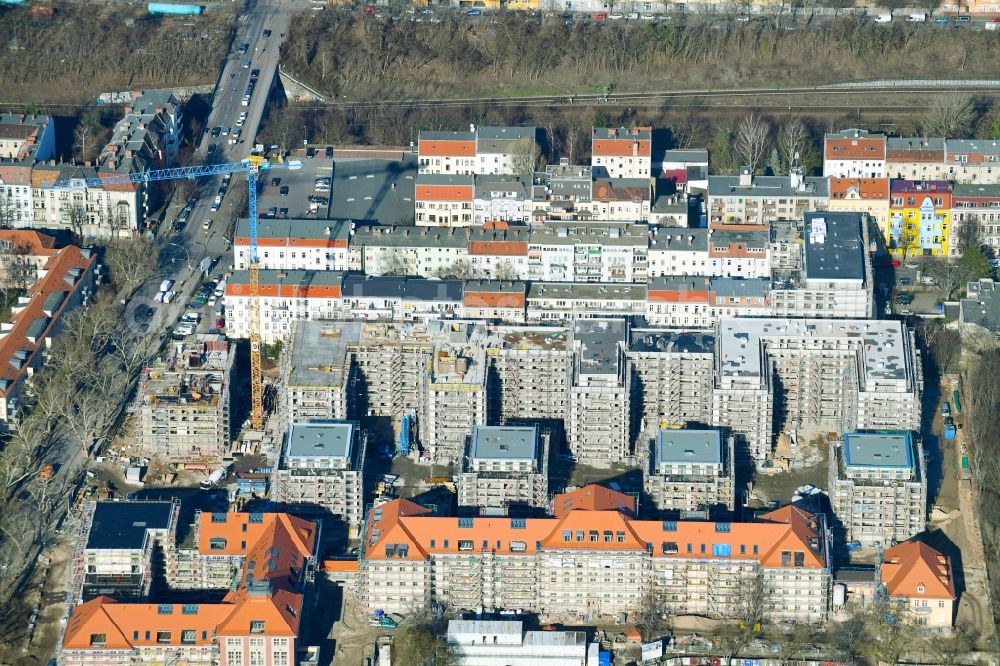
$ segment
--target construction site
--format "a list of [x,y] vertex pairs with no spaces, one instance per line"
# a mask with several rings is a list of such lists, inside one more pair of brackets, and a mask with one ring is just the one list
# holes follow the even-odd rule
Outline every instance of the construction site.
[[168,460],[174,463],[210,465],[219,462],[227,455],[231,439],[230,410],[230,386],[235,354],[224,336],[217,334],[202,334],[170,346],[165,356],[157,359],[143,369],[137,399],[137,445],[143,454]]

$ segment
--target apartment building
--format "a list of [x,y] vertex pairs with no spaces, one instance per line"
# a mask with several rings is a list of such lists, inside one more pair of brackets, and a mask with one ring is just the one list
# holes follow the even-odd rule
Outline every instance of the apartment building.
[[746,225],[720,225],[710,229],[693,228],[683,229],[651,229],[652,236],[648,252],[648,278],[661,276],[704,276],[754,278],[768,278],[771,274],[771,257],[769,232],[767,227]]
[[[286,588],[299,590],[311,581],[315,571],[321,525],[286,513],[233,513],[197,511],[186,539],[165,551],[166,581],[171,588],[177,590],[237,590],[255,580],[261,582],[270,578],[274,593]],[[276,552],[268,553],[274,547]]]
[[952,184],[946,180],[925,181],[893,180],[890,184],[890,205],[888,226],[884,229],[888,249],[893,256],[904,257],[913,255],[934,256],[951,256],[954,232],[951,227],[952,201]]
[[462,272],[469,271],[468,258],[469,229],[380,225],[358,226],[349,242],[349,269],[371,275],[406,275],[432,277],[461,276]]
[[568,437],[569,450],[576,460],[598,465],[625,462],[633,455],[630,423],[631,407],[631,376],[626,372],[625,349],[627,338],[627,325],[622,319],[591,319],[575,321],[572,331],[575,354],[569,410]]
[[541,152],[537,142],[538,130],[534,127],[511,127],[481,126],[475,129],[476,140],[475,167],[474,173],[478,175],[512,175],[525,176],[534,172],[536,167],[535,160]]
[[523,280],[529,276],[529,247],[532,230],[527,227],[511,226],[504,222],[493,222],[470,231],[468,238],[468,264],[472,276],[498,280]]
[[931,180],[947,180],[949,176],[946,161],[946,141],[942,138],[888,138],[886,148],[886,176],[891,179],[920,181]]
[[[267,344],[287,339],[295,322],[307,319],[332,319],[338,317],[344,304],[342,288],[344,281],[344,274],[338,271],[260,270],[259,303],[262,341]],[[250,333],[250,296],[249,273],[244,270],[235,270],[226,282],[225,305],[225,317],[229,338],[248,338]]]
[[872,269],[867,239],[867,227],[858,213],[806,213],[803,225],[805,238],[802,244],[792,244],[802,252],[802,269],[781,271],[776,276],[770,294],[772,316],[836,318],[861,318],[872,317],[874,308]]
[[774,221],[784,219],[800,220],[806,211],[826,210],[829,202],[829,182],[828,178],[804,177],[797,171],[788,176],[756,176],[745,166],[737,176],[709,176],[707,204],[709,226],[713,227],[719,224],[747,224],[768,226]]
[[586,631],[552,631],[524,630],[522,621],[466,620],[449,620],[446,639],[460,666],[491,666],[500,663],[510,666],[598,666],[600,647],[598,643],[588,643]]
[[521,422],[561,426],[569,414],[569,392],[573,382],[574,362],[574,351],[571,337],[565,328],[540,328],[504,326],[495,328],[486,343],[488,356],[499,383],[498,395],[493,396],[500,423]]
[[605,175],[611,178],[639,178],[648,179],[652,177],[652,127],[616,128],[596,128],[592,129],[591,166],[600,175]]
[[357,374],[348,350],[359,342],[364,324],[357,322],[329,321],[300,321],[295,324],[289,343],[282,355],[281,375],[285,399],[279,400],[278,411],[283,423],[316,420],[346,420],[357,415],[348,411],[356,391]]
[[135,95],[125,107],[125,115],[114,127],[111,139],[102,149],[96,162],[79,165],[56,164],[53,160],[35,166],[31,175],[33,218],[26,226],[67,230],[82,238],[130,237],[144,231],[144,222],[154,203],[155,191],[142,183],[131,183],[95,186],[94,182],[109,176],[138,173],[171,165],[180,143],[183,118],[180,104],[169,90],[147,90]]
[[485,354],[481,346],[469,343],[468,338],[460,339],[451,335],[451,341],[441,340],[436,346],[427,380],[425,406],[417,419],[420,443],[425,452],[436,464],[445,465],[460,463],[464,456],[466,439],[469,432],[478,426],[487,422],[487,370]]
[[[648,222],[653,227],[672,227],[687,228],[697,223],[698,217],[695,205],[696,201],[683,194],[674,193],[658,195],[655,199],[650,211]],[[707,175],[705,181],[707,187]]]
[[463,302],[464,316],[470,319],[478,319],[491,321],[520,322],[525,321],[527,306],[527,295],[528,286],[525,282],[517,281],[485,280],[467,280],[463,287]]
[[985,184],[989,185],[1000,184],[1000,145],[996,140],[958,139],[945,139],[945,149],[948,172],[946,178],[957,183],[970,184]]
[[72,574],[71,603],[75,605],[105,595],[126,599],[143,599],[149,594],[154,574],[153,556],[155,547],[165,548],[176,535],[179,510],[179,502],[148,501],[92,502],[83,512],[73,562]]
[[348,538],[357,538],[359,527],[363,519],[364,485],[364,465],[366,458],[367,436],[356,422],[315,420],[293,422],[288,429],[278,466],[274,476],[273,497],[275,501],[297,507],[297,512],[339,518],[347,528]]
[[365,275],[350,274],[343,278],[343,317],[363,320],[422,321],[434,319],[449,319],[461,316],[463,283],[458,280],[413,279],[387,276],[375,279]]
[[636,520],[615,508],[572,508],[554,518],[433,517],[429,510],[408,500],[395,500],[371,509],[359,564],[361,606],[400,613],[433,601],[459,609],[519,609],[544,616],[577,617],[584,621],[638,611],[644,595],[651,592],[663,597],[673,613],[724,617],[732,613],[743,588],[761,583],[769,589],[767,615],[773,621],[787,619],[810,622],[824,622],[829,604],[830,563],[823,519],[790,506],[761,516],[760,522],[740,523]]
[[589,213],[589,219],[593,221],[622,221],[647,222],[650,214],[653,197],[653,190],[650,178],[596,178],[592,184],[592,191],[589,204],[578,204],[577,211]]
[[[728,427],[744,439],[750,455],[758,464],[769,457],[775,432],[810,423],[830,431],[849,432],[859,430],[919,430],[923,373],[911,330],[898,321],[843,319],[794,319],[738,318],[720,320],[716,343],[716,363],[712,425]],[[780,408],[774,403],[780,386]]]
[[[356,226],[349,220],[296,219],[259,219],[257,225],[258,265],[261,269],[286,271],[290,270],[345,271],[349,269],[348,242]],[[233,257],[235,270],[245,270],[249,267],[250,257],[249,220],[241,217],[237,222],[233,240]]]
[[844,435],[842,442],[830,441],[830,496],[833,513],[847,541],[859,541],[867,546],[876,543],[889,544],[904,541],[926,529],[927,501],[927,478],[921,442],[908,432],[881,432],[875,433],[853,432]]
[[626,354],[633,390],[633,410],[639,418],[638,441],[648,441],[657,436],[660,428],[675,428],[697,423],[710,423],[712,416],[713,375],[715,338],[712,332],[632,328]]
[[418,174],[415,179],[415,193],[414,197],[415,219],[416,226],[461,227],[473,226],[474,221],[474,175],[433,174]]
[[450,174],[471,175],[475,173],[476,165],[476,137],[474,128],[468,132],[440,131],[419,131],[417,144],[418,160],[420,173],[433,174]]
[[474,213],[473,222],[477,227],[490,222],[500,221],[523,224],[530,223],[534,207],[532,178],[523,176],[476,175],[474,185]]
[[873,133],[859,129],[847,129],[839,132],[824,134],[824,155],[823,176],[838,179],[883,179],[886,174],[886,163],[887,141],[885,134]]
[[482,515],[526,515],[548,506],[548,482],[549,434],[541,431],[537,426],[474,426],[457,480],[458,505],[470,509],[477,508]]
[[46,352],[51,347],[53,336],[62,329],[62,318],[77,307],[88,303],[95,290],[94,271],[96,256],[89,250],[67,245],[50,257],[38,273],[38,277],[11,306],[11,315],[8,321],[0,323],[0,425],[7,428],[15,423],[23,402],[27,382],[44,364]]
[[55,239],[51,236],[32,230],[18,229],[0,229],[0,287],[24,289],[28,288],[44,274],[45,266],[60,252],[55,247]]
[[644,316],[646,309],[646,284],[613,284],[532,282],[527,290],[527,312],[520,321],[531,323],[544,323],[619,316],[626,319],[632,319]]
[[129,666],[140,663],[229,664],[271,664],[275,666],[292,666],[296,661],[296,646],[303,608],[303,588],[312,578],[318,541],[316,525],[281,514],[228,514],[242,519],[227,520],[227,514],[212,514],[216,519],[215,528],[199,531],[206,538],[205,547],[228,555],[212,555],[225,561],[224,589],[230,590],[220,601],[187,603],[125,602],[103,595],[73,608],[65,629],[58,662],[72,666],[94,665]]
[[595,169],[589,166],[571,164],[564,157],[558,164],[547,165],[544,172],[535,174],[534,179],[535,187],[533,192],[534,204],[533,217],[545,219],[574,220],[578,219],[580,210],[589,210],[593,188]]
[[1000,335],[1000,292],[997,288],[997,284],[992,278],[982,278],[977,281],[967,283],[966,294],[959,302],[959,331],[964,336],[976,336],[982,338],[979,334],[986,332],[994,336]]
[[532,226],[528,248],[528,279],[540,281],[595,282],[645,282],[647,267],[648,225],[619,222],[586,223],[582,222],[554,223]]
[[230,381],[236,354],[225,336],[217,334],[200,334],[182,342],[170,345],[165,355],[146,366],[142,373],[138,395],[138,444],[145,453],[174,463],[191,462],[215,462],[227,455],[231,439]]
[[678,191],[691,192],[696,190],[705,191],[707,186],[709,163],[708,151],[704,149],[667,149],[669,150],[654,150],[653,167],[653,176],[673,184]]
[[889,180],[885,178],[834,178],[830,177],[830,198],[828,210],[832,212],[849,212],[858,213],[874,221],[879,229],[883,229],[887,227],[889,216]]
[[0,114],[0,218],[6,226],[17,228],[33,226],[33,192],[31,176],[33,167],[39,163],[45,163],[55,156],[55,124],[50,115]]
[[537,129],[532,127],[503,127],[470,125],[469,131],[456,132],[446,131],[419,131],[417,145],[420,174],[499,175],[521,175],[532,172],[534,168],[533,160],[537,150]]
[[740,316],[770,316],[770,281],[762,278],[745,279],[724,277],[678,276],[660,276],[652,279],[647,286],[646,320],[650,325],[692,328],[711,328],[721,317]]
[[924,543],[916,541],[908,541],[883,550],[879,572],[879,579],[888,597],[902,612],[902,619],[921,626],[950,629],[954,621],[954,608],[957,597],[951,559]]
[[989,246],[996,253],[1000,252],[1000,185],[979,185],[955,184],[951,192],[952,204],[951,216],[952,228],[950,251],[954,254],[960,254],[965,248],[961,247],[962,229],[966,227],[973,227],[974,231],[970,236],[981,238],[980,242]]
[[735,460],[734,437],[723,434],[719,429],[686,429],[660,428],[655,438],[650,440],[643,468],[645,490],[659,511],[667,512],[706,511],[718,518],[730,517],[735,505]]

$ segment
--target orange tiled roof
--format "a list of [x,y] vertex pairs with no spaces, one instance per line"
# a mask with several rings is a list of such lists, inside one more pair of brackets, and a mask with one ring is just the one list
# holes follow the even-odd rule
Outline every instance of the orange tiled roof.
[[434,140],[420,140],[418,150],[420,155],[435,156],[468,157],[473,157],[476,153],[475,149],[476,145],[475,140],[447,140],[438,139]]
[[936,599],[955,599],[955,587],[949,558],[922,542],[909,541],[897,545],[884,551],[881,572],[881,579],[891,597],[912,597]]
[[473,201],[473,187],[469,185],[418,184],[416,187],[415,200],[420,201]]
[[856,196],[861,199],[872,200],[888,200],[889,194],[889,180],[885,178],[830,178],[829,190],[831,198],[838,199],[843,199],[851,195]]
[[825,158],[839,160],[884,160],[886,156],[886,137],[861,137],[853,138],[827,138]]
[[[146,646],[183,645],[181,631],[194,631],[194,645],[211,645],[216,636],[245,636],[250,634],[250,621],[264,621],[263,635],[295,637],[298,632],[302,609],[303,596],[289,587],[314,552],[317,528],[315,524],[284,514],[228,513],[225,521],[214,522],[211,514],[202,513],[198,526],[199,552],[216,555],[245,555],[242,583],[238,589],[229,593],[220,603],[194,604],[122,603],[108,597],[98,597],[74,608],[68,623],[63,645],[64,649],[130,649]],[[225,548],[211,551],[208,546],[211,538],[226,538]],[[101,645],[94,644],[95,635],[104,638]]]
[[[28,289],[29,303],[12,317],[12,328],[0,338],[0,380],[8,381],[8,386],[0,389],[0,396],[7,396],[14,388],[14,384],[31,366],[34,355],[43,344],[64,312],[72,294],[79,288],[83,273],[89,270],[95,260],[93,255],[87,256],[76,246],[67,246],[51,257],[45,265],[46,274]],[[61,293],[65,294],[54,309],[46,311],[46,301],[51,295]],[[74,268],[81,269],[81,277],[70,284],[69,271]],[[12,362],[20,351],[27,352],[27,358],[23,359],[19,367]],[[35,332],[30,330],[34,322],[41,322],[39,330]]]
[[[822,556],[812,548],[811,542],[821,536],[815,517],[792,506],[766,514],[758,523],[718,523],[703,521],[653,521],[635,520],[617,510],[569,508],[560,517],[535,519],[483,518],[468,519],[431,517],[428,510],[407,500],[393,500],[372,511],[365,543],[365,558],[371,560],[392,559],[425,560],[434,555],[489,550],[498,554],[529,555],[548,550],[649,551],[653,557],[693,557],[719,559],[753,559],[768,567],[794,567],[794,554],[802,554],[802,568],[822,568],[826,566]],[[594,500],[593,506],[600,507],[604,504]]]
[[525,293],[484,291],[470,291],[466,289],[463,295],[463,302],[466,307],[484,307],[488,308],[507,307],[524,308],[526,303]]
[[51,255],[56,254],[55,245],[55,239],[48,235],[33,230],[23,229],[4,229],[0,231],[0,243],[9,243],[16,247],[28,248],[30,254],[37,255]]
[[558,518],[575,509],[581,509],[591,511],[625,511],[634,515],[636,507],[634,498],[630,496],[596,484],[592,484],[567,493],[557,494],[553,501],[553,515]]

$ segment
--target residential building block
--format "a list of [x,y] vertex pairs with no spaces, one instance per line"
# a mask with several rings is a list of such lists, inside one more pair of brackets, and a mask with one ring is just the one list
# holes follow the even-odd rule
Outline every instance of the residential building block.
[[548,474],[549,434],[534,426],[475,426],[469,439],[460,474],[457,478],[458,506],[479,510],[481,514],[523,515],[535,509],[545,509],[548,504]]
[[706,511],[717,517],[730,517],[735,505],[735,459],[734,438],[716,429],[688,429],[660,428],[655,439],[651,440],[643,470],[645,490],[658,510],[668,512]]

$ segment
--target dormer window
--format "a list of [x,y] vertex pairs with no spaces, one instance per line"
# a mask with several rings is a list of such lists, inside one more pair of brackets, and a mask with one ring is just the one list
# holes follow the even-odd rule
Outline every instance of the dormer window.
[[917,590],[918,594],[923,594],[925,591],[925,587],[923,584],[919,584],[921,585],[918,585]]

